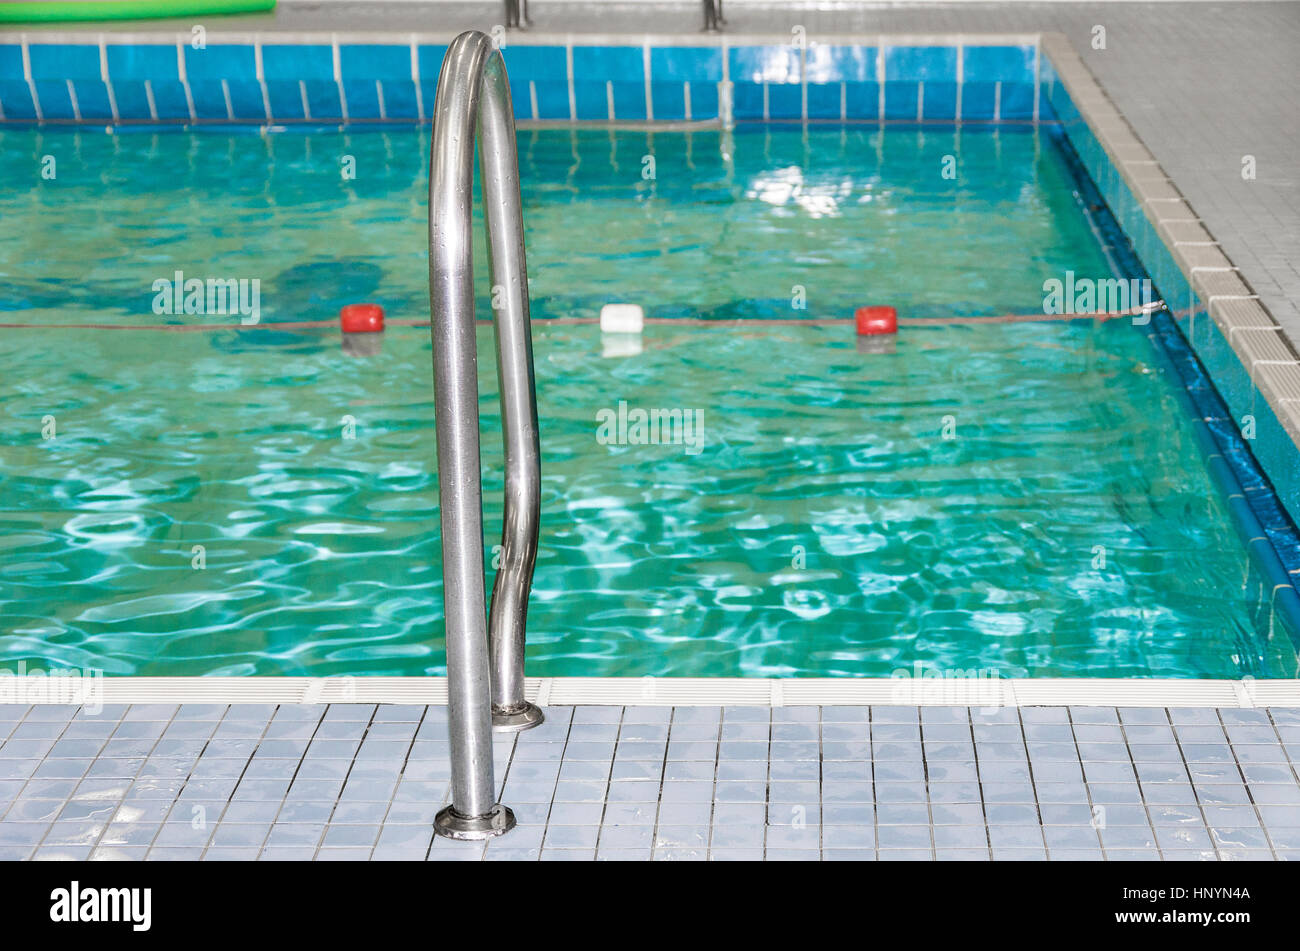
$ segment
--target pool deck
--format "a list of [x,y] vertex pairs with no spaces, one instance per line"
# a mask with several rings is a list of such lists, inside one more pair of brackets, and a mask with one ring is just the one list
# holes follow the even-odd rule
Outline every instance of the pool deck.
[[1300,708],[852,706],[549,706],[545,724],[526,734],[498,736],[495,752],[502,799],[518,816],[518,828],[486,844],[434,839],[431,818],[448,796],[448,754],[444,706],[352,704],[156,704],[105,706],[95,716],[76,705],[0,705],[0,860],[311,860],[991,860],[1263,860],[1300,858]]

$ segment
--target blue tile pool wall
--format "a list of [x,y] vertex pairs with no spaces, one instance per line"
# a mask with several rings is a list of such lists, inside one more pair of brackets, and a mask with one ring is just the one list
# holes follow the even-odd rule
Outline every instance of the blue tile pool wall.
[[1231,419],[1217,421],[1217,427],[1231,427],[1233,439],[1241,440],[1240,422],[1248,415],[1255,419],[1255,437],[1247,443],[1292,521],[1300,521],[1300,451],[1252,380],[1251,375],[1208,312],[1208,303],[1197,294],[1124,179],[1084,119],[1046,57],[1042,62],[1041,118],[1057,120],[1105,202],[1128,237],[1161,297],[1179,318],[1189,343],[1211,378],[1231,413]]
[[[1038,116],[1037,43],[956,46],[868,44],[775,44],[686,46],[657,44],[599,45],[548,43],[540,37],[530,44],[508,43],[503,49],[518,119],[553,121],[715,121],[724,116],[728,89],[736,120],[1032,121]],[[418,121],[429,117],[446,44],[314,41],[309,38],[225,43],[215,40],[196,50],[186,40],[121,43],[89,34],[86,42],[40,43],[0,35],[0,106],[5,121],[106,122],[183,121],[187,122]]]
[[1033,121],[1037,115],[1036,79],[1039,53],[1035,44],[992,46],[912,46],[879,44],[875,45],[735,46],[726,50],[728,75],[733,89],[733,117],[738,120],[801,120],[996,121]]
[[[1179,393],[1191,419],[1209,470],[1251,555],[1251,570],[1243,581],[1244,592],[1253,592],[1252,602],[1260,606],[1259,627],[1273,632],[1279,627],[1300,648],[1300,598],[1293,583],[1293,572],[1300,571],[1300,533],[1232,419],[1222,395],[1169,308],[1155,313],[1142,329],[1152,342],[1156,356],[1180,386]],[[1060,125],[1051,127],[1074,179],[1078,201],[1103,242],[1120,276],[1127,279],[1147,279],[1151,276]],[[1241,644],[1242,649],[1254,651],[1258,645]]]

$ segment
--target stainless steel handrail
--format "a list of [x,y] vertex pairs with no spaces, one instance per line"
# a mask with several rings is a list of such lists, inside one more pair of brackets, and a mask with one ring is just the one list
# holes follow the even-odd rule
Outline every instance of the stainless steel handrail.
[[528,15],[527,0],[505,0],[505,27],[521,29],[532,25]]
[[[434,106],[429,189],[430,293],[445,606],[452,800],[435,818],[436,832],[454,838],[481,838],[502,833],[514,825],[513,813],[495,800],[491,729],[524,729],[542,722],[541,710],[524,700],[523,659],[527,606],[536,556],[540,515],[540,455],[516,141],[510,93],[503,57],[486,34],[471,30],[455,38],[444,57]],[[506,461],[506,486],[501,558],[492,598],[490,627],[486,627],[472,219],[473,162],[477,132],[489,248]]]
[[703,0],[703,31],[708,32],[720,32],[722,27],[726,24],[722,10],[722,0]]

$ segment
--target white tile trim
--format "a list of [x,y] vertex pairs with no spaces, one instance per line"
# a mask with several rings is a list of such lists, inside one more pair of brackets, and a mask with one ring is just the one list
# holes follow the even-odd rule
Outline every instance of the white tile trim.
[[178,71],[178,78],[182,85],[185,96],[191,124],[197,120],[191,87],[188,81],[184,50],[187,39],[181,38],[176,41],[176,47]]
[[[536,702],[555,705],[685,706],[700,705],[792,706],[796,705],[1013,706],[1219,707],[1300,707],[1300,680],[1122,679],[1090,678],[949,679],[849,678],[746,678],[564,677],[526,679],[526,695]],[[86,678],[84,699],[115,703],[447,703],[447,689],[445,677],[249,677],[124,677]],[[50,689],[49,678],[26,676],[0,680],[0,702],[81,702],[64,694],[44,700],[40,691]]]
[[569,121],[576,121],[576,98],[574,84],[573,45],[566,36],[565,48],[566,60],[566,70],[569,110]]
[[110,107],[111,115],[114,123],[119,122],[119,114],[114,89],[109,74],[107,58],[107,45],[104,37],[101,33],[98,44],[101,75],[101,80],[105,85]]
[[878,121],[884,123],[886,115],[886,49],[887,45],[885,36],[876,37],[877,58],[876,80],[878,87]]
[[422,123],[425,118],[425,114],[419,67],[418,49],[419,45],[415,34],[410,34],[409,39],[411,77],[415,91],[417,106],[417,114],[419,119]]
[[35,115],[38,122],[44,121],[44,117],[37,90],[35,86],[31,68],[29,43],[25,33],[21,38],[21,50],[24,78],[28,86],[32,98]]
[[72,79],[65,79],[65,84],[70,100],[74,118],[78,122],[82,121],[79,104],[75,88]]
[[339,97],[342,122],[349,122],[349,116],[346,92],[342,83],[341,68],[341,55],[337,35],[331,33],[331,48],[333,77]]
[[642,45],[642,51],[646,121],[653,121],[652,70],[651,44],[646,39]]
[[1042,39],[1041,35],[1035,38],[1034,47],[1034,66],[1033,119],[1036,124],[1040,121],[1040,103],[1042,80],[1042,64],[1043,60],[1042,49]]
[[269,94],[264,73],[263,48],[260,39],[254,46],[255,62],[255,75],[260,88],[267,123],[273,122],[274,119],[269,101]]
[[963,103],[964,65],[965,44],[956,45],[957,57],[954,123],[960,125],[962,121]]

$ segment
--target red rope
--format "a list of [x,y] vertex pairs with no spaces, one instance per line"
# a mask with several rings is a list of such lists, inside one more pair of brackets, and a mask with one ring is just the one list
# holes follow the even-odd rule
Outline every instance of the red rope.
[[[280,331],[333,330],[338,328],[338,320],[326,320],[260,323],[256,324],[120,324],[98,323],[0,323],[0,329],[62,329],[185,332],[214,332],[226,330],[275,330]],[[965,316],[913,318],[899,318],[899,325],[917,327],[1089,320],[1099,322],[1141,315],[1142,308],[1127,311],[1092,314],[1007,314],[991,316]],[[714,320],[698,318],[646,318],[644,323],[654,325],[692,325],[701,327],[752,326],[852,326],[852,318],[741,318],[730,320]],[[582,325],[599,324],[598,317],[537,318],[535,324]],[[389,326],[428,326],[429,320],[421,318],[395,318],[386,320]],[[1187,311],[1173,312],[1176,318],[1186,317]],[[490,324],[491,320],[477,320],[478,324]]]

